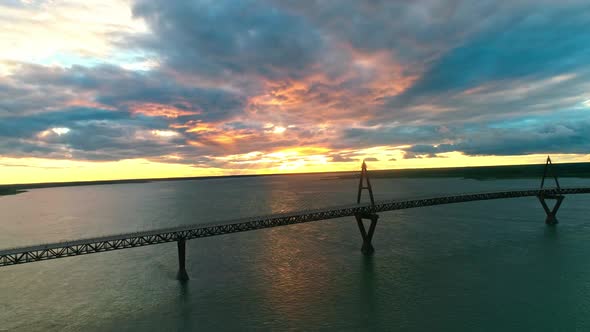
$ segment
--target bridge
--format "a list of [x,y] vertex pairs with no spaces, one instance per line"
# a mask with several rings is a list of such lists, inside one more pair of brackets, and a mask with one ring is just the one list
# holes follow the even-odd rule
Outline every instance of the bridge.
[[[380,212],[465,202],[537,196],[547,216],[545,224],[554,225],[558,224],[556,215],[566,194],[590,194],[590,187],[570,188],[561,188],[556,175],[552,175],[556,184],[556,188],[544,188],[545,178],[551,169],[551,161],[548,157],[543,176],[540,189],[517,190],[449,195],[414,199],[375,201],[365,162],[362,167],[356,203],[348,205],[239,219],[207,224],[197,224],[170,228],[61,242],[0,250],[0,267],[103,252],[171,242],[177,242],[179,265],[178,280],[188,280],[188,274],[185,267],[186,245],[187,240],[301,223],[347,217],[355,217],[363,242],[361,250],[364,255],[371,255],[374,251],[372,240]],[[370,202],[361,204],[361,195],[364,189],[369,191]],[[546,200],[556,200],[555,204],[551,209]],[[367,219],[371,222],[367,230],[364,223]]]

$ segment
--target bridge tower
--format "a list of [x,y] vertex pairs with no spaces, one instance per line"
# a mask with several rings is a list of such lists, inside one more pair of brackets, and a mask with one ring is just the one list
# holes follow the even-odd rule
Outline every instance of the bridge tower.
[[[362,253],[367,256],[374,254],[374,248],[372,244],[372,240],[379,216],[373,212],[368,213],[360,213],[355,215],[356,220],[362,237],[363,243],[361,249]],[[357,204],[360,204],[363,190],[367,190],[369,194],[371,206],[375,208],[375,203],[372,189],[365,161],[363,161],[360,177],[357,198]],[[365,219],[371,220],[368,232],[363,221]]]
[[[547,216],[545,221],[547,225],[556,225],[558,222],[556,215],[562,203],[565,198],[565,196],[561,194],[561,190],[559,182],[553,165],[550,156],[547,156],[547,158],[540,187],[539,193],[537,196]],[[545,179],[549,176],[554,179],[556,187],[548,193],[545,188],[544,190]],[[550,208],[545,200],[554,200],[556,201],[553,207],[554,208]]]

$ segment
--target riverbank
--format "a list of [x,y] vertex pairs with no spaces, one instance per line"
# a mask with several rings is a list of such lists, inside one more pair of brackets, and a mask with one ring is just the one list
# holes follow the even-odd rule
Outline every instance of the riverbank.
[[1,187],[0,190],[0,196],[11,195],[15,195],[17,194],[26,192],[26,190],[22,190],[14,187]]
[[[442,168],[405,169],[371,170],[369,165],[370,178],[460,178],[482,180],[507,179],[514,178],[541,178],[543,174],[545,164],[530,165],[488,166]],[[205,180],[209,179],[224,178],[259,177],[283,175],[293,176],[311,174],[309,173],[297,173],[293,174],[279,174],[214,176],[196,177],[140,179],[64,182],[21,184],[0,185],[0,195],[12,195],[24,192],[29,189],[78,186],[119,184],[142,183],[161,181]],[[590,178],[590,163],[564,163],[553,165],[553,169],[559,177]],[[345,171],[347,172],[324,172],[327,176],[321,180],[333,180],[359,178],[359,172]]]
[[196,177],[166,178],[142,179],[103,180],[93,181],[60,182],[39,183],[17,184],[0,185],[0,196],[5,195],[10,195],[25,192],[29,189],[51,188],[60,187],[86,186],[97,185],[129,184],[136,184],[163,181],[175,181],[196,180],[200,180],[216,178],[241,177],[259,176],[261,175],[235,175],[233,176],[218,176]]
[[[481,180],[512,179],[521,178],[541,178],[546,164],[535,164],[533,165],[486,166],[468,167],[438,168],[422,169],[373,170],[369,170],[370,178],[459,178]],[[561,164],[554,164],[552,169],[558,177],[590,178],[590,163],[565,163]],[[347,174],[333,176],[325,179],[340,179],[359,178],[359,173]],[[550,170],[548,176],[554,174]]]

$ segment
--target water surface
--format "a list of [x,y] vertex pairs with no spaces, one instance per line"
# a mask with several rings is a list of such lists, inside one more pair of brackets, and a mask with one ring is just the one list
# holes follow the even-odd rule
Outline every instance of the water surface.
[[[361,239],[353,217],[194,240],[187,242],[187,267],[191,280],[183,285],[176,281],[177,260],[175,243],[0,268],[0,331],[53,331],[272,330],[399,330],[410,331],[443,330],[473,331],[522,330],[553,331],[590,329],[590,195],[569,195],[558,214],[560,224],[556,227],[544,226],[544,213],[535,197],[447,205],[382,213],[373,242],[377,252],[369,259],[360,254]],[[356,180],[322,180],[318,174],[173,182],[37,189],[20,195],[0,197],[0,248],[198,223],[351,203],[356,198]],[[530,188],[539,186],[535,179],[482,181],[445,178],[441,179],[374,179],[373,184],[377,199],[401,198],[448,193]],[[590,186],[589,179],[563,179],[563,186]]]

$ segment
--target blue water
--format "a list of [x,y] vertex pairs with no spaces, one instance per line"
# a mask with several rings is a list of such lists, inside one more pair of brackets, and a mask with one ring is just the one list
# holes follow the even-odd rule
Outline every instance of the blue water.
[[[458,204],[381,213],[373,243],[377,252],[369,259],[360,254],[361,238],[353,217],[194,240],[187,242],[187,269],[192,280],[183,285],[176,281],[177,255],[175,243],[0,268],[0,331],[81,331],[296,330],[511,331],[549,331],[590,330],[590,195],[569,195],[558,214],[560,225],[548,228],[544,223],[544,213],[535,197]],[[0,248],[213,221],[355,202],[355,180],[323,180],[317,175],[304,175],[60,188],[36,189],[20,195],[0,197]],[[446,193],[528,188],[539,186],[537,180],[507,180],[481,181],[458,179],[373,179],[377,199],[412,197]],[[590,186],[590,180],[563,179],[563,186]]]

